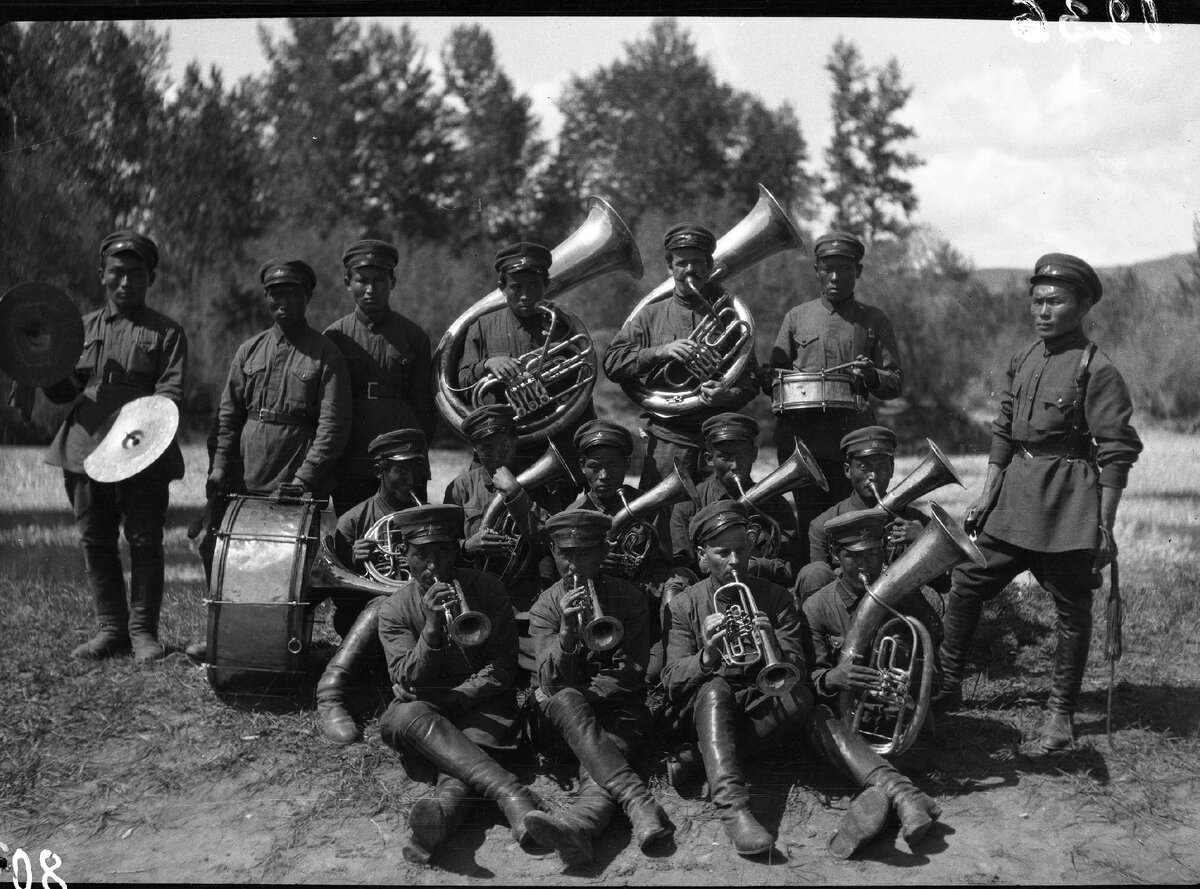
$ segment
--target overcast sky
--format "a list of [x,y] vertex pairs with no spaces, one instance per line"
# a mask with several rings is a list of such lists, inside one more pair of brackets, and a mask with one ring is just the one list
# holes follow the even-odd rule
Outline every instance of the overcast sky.
[[[911,174],[920,202],[918,221],[929,224],[982,267],[1027,267],[1044,251],[1074,252],[1099,265],[1125,264],[1192,250],[1192,224],[1200,205],[1200,25],[1159,24],[1155,38],[1138,20],[1122,26],[1126,40],[1115,39],[1108,24],[1049,25],[1044,43],[1028,43],[1007,22],[883,19],[687,17],[680,19],[724,81],[757,94],[774,107],[787,100],[796,109],[815,169],[820,170],[830,134],[829,77],[823,66],[839,34],[856,41],[868,65],[880,65],[895,55],[913,92],[904,117],[918,134],[911,147],[927,163]],[[571,74],[585,75],[623,55],[623,44],[646,35],[650,18],[545,17],[409,18],[436,70],[439,47],[456,23],[477,20],[493,34],[501,64],[520,91],[530,95],[546,136],[553,137],[561,120],[554,103]],[[170,32],[172,72],[176,81],[192,59],[221,68],[228,83],[266,68],[256,29],[261,23],[277,36],[287,33],[282,19],[156,21],[153,26]],[[362,19],[397,27],[400,19]]]

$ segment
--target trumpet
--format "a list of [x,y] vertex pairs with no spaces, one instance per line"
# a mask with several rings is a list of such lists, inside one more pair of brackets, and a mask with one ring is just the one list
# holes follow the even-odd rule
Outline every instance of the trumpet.
[[572,584],[569,590],[570,599],[575,599],[584,596],[583,609],[578,616],[578,632],[586,647],[593,652],[603,652],[613,649],[622,641],[624,633],[623,625],[619,619],[605,615],[601,607],[594,582],[588,579],[581,585],[577,576],[572,575]]
[[[448,631],[451,638],[460,648],[482,645],[490,637],[491,623],[489,618],[481,612],[470,610],[461,584],[453,576],[448,583],[454,587],[456,595],[455,601],[442,606],[448,625]],[[438,576],[434,573],[433,578],[434,583],[440,583]]]
[[[727,633],[722,640],[722,661],[729,666],[745,668],[764,662],[756,679],[756,686],[763,695],[778,696],[788,693],[801,679],[798,667],[783,661],[770,634],[757,628],[755,624],[755,616],[760,610],[748,585],[741,582],[737,573],[732,571],[732,581],[717,588],[712,594],[713,611],[725,615],[719,629]],[[728,596],[736,595],[737,599],[722,612],[717,599],[724,593]]]

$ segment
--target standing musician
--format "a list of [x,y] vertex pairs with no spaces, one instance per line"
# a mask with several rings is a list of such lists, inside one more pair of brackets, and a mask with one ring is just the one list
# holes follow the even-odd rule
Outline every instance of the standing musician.
[[[407,508],[396,517],[402,532],[412,578],[386,599],[379,612],[379,632],[396,698],[381,719],[382,740],[401,753],[421,757],[438,769],[435,793],[416,802],[408,815],[411,836],[402,849],[406,860],[426,864],[434,850],[466,816],[473,799],[481,795],[497,803],[507,819],[516,843],[526,843],[525,817],[537,807],[537,796],[491,757],[491,752],[512,750],[518,716],[514,679],[517,666],[517,636],[510,605],[500,580],[485,573],[454,567],[463,530],[463,511],[457,506],[432,505]],[[462,645],[452,639],[447,612],[458,600],[460,589],[468,609],[485,617],[491,627],[483,643]]]
[[[751,472],[758,453],[757,440],[760,425],[753,418],[737,413],[721,413],[707,419],[702,426],[705,447],[703,463],[714,474],[696,486],[700,505],[685,500],[675,505],[670,519],[672,556],[675,566],[696,570],[700,555],[693,544],[690,524],[698,509],[723,500],[738,499],[755,485]],[[751,556],[745,570],[747,575],[766,579],[787,588],[792,587],[794,567],[801,559],[792,507],[780,496],[775,496],[749,507],[752,514],[763,515],[780,525],[780,551],[774,555]]]
[[[187,335],[177,322],[145,305],[146,293],[154,281],[159,255],[154,241],[129,229],[110,233],[100,244],[98,276],[106,298],[105,305],[84,317],[84,348],[71,375],[43,390],[50,400],[59,403],[75,402],[46,453],[45,462],[63,468],[65,486],[83,547],[99,632],[71,651],[72,658],[99,659],[133,650],[137,663],[163,658],[165,651],[157,637],[164,583],[163,532],[169,497],[169,483],[184,476],[183,458],[176,439],[154,463],[132,477],[116,483],[96,483],[84,473],[84,461],[108,431],[108,419],[126,403],[143,396],[155,394],[182,401],[187,355]],[[130,550],[130,585],[128,605],[117,539],[122,520]]]
[[1132,405],[1125,381],[1106,355],[1089,341],[1081,325],[1102,294],[1101,279],[1087,262],[1073,255],[1053,253],[1039,257],[1030,281],[1031,312],[1038,341],[1012,355],[998,415],[992,424],[992,443],[984,492],[968,511],[964,524],[986,559],[987,568],[961,566],[954,571],[941,655],[945,678],[941,700],[934,702],[949,710],[959,704],[967,656],[983,603],[998,595],[1016,575],[1028,569],[1053,598],[1057,613],[1057,648],[1047,716],[1038,744],[1045,753],[1070,747],[1074,737],[1073,719],[1090,645],[1093,591],[1101,585],[1100,570],[1117,556],[1113,525],[1128,473],[1143,447],[1131,423]]
[[[852,487],[852,493],[816,517],[808,526],[809,562],[798,571],[796,587],[797,603],[803,603],[806,598],[836,579],[837,557],[827,525],[830,520],[846,513],[877,507],[876,489],[881,494],[886,494],[894,472],[897,436],[884,426],[865,426],[846,434],[840,443],[844,461],[842,472]],[[930,519],[910,504],[899,511],[899,517],[887,517],[888,546],[906,545],[914,542]]]
[[[380,240],[362,240],[349,244],[343,255],[345,286],[355,305],[355,310],[332,323],[324,332],[344,356],[349,373],[353,413],[350,435],[335,472],[334,507],[338,514],[372,496],[377,486],[373,462],[367,447],[376,436],[398,429],[418,429],[431,441],[438,421],[432,393],[432,366],[430,338],[424,330],[410,319],[390,307],[390,297],[396,282],[394,270],[400,258],[397,248]],[[418,480],[415,490],[423,503],[427,498],[425,480]]]
[[650,653],[650,616],[643,593],[631,584],[602,571],[612,519],[593,509],[567,509],[547,521],[555,563],[562,579],[543,592],[530,613],[530,630],[538,657],[533,682],[536,707],[534,734],[552,745],[564,743],[579,760],[579,789],[573,805],[558,818],[538,811],[525,817],[528,830],[539,842],[557,848],[567,867],[593,861],[593,841],[599,838],[619,803],[631,822],[634,841],[643,852],[674,833],[672,825],[642,779],[629,764],[648,733],[652,722],[645,701],[645,673]]
[[[852,376],[856,394],[887,400],[900,396],[902,373],[892,324],[880,309],[859,302],[855,297],[855,282],[863,273],[864,244],[856,235],[834,230],[816,239],[814,267],[822,290],[821,297],[793,307],[784,318],[770,356],[770,367],[814,373],[842,367]],[[853,492],[842,471],[839,443],[848,432],[874,423],[873,411],[868,406],[862,413],[849,408],[807,409],[780,414],[774,429],[779,462],[790,456],[798,436],[814,455],[830,486],[826,493],[814,485],[803,486],[794,492],[798,527],[802,535],[816,516]]]
[[[467,330],[458,369],[458,386],[470,387],[490,373],[509,385],[517,383],[526,371],[520,358],[541,351],[548,341],[559,342],[587,332],[578,328],[569,313],[559,312],[554,330],[547,330],[544,323],[545,313],[538,307],[544,300],[552,259],[552,251],[541,245],[529,242],[517,242],[497,251],[494,262],[499,288],[507,299],[508,310],[487,313],[474,322]],[[572,427],[567,428],[551,439],[570,460],[574,431],[583,423],[597,417],[590,399]],[[518,449],[516,466],[522,470],[541,455],[544,445],[536,444]]]
[[[343,565],[360,574],[366,574],[366,564],[380,545],[365,535],[380,519],[420,503],[415,492],[419,482],[428,477],[425,435],[418,429],[402,429],[377,436],[369,443],[368,454],[374,465],[379,487],[373,496],[352,507],[339,517],[334,538],[334,552]],[[344,706],[345,688],[353,674],[375,648],[378,632],[377,614],[384,598],[349,591],[332,596],[335,605],[333,624],[343,641],[328,664],[316,688],[317,707],[325,737],[334,743],[349,744],[359,739],[360,733],[356,722]]]
[[[665,259],[674,282],[673,296],[650,305],[629,320],[613,338],[602,361],[606,376],[617,384],[628,381],[646,382],[672,361],[706,365],[710,360],[708,351],[690,338],[697,325],[712,314],[711,305],[728,292],[721,284],[707,282],[713,272],[713,254],[717,241],[710,229],[689,222],[672,227],[664,236]],[[647,491],[663,478],[669,476],[677,459],[699,480],[711,470],[700,463],[703,422],[719,412],[740,410],[758,394],[757,361],[751,361],[733,386],[725,387],[708,378],[701,382],[700,393],[707,407],[699,411],[667,418],[643,413],[646,454],[639,487]]]

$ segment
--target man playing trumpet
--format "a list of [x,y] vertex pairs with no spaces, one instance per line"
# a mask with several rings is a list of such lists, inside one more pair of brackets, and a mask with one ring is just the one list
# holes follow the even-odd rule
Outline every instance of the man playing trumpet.
[[629,763],[648,734],[652,720],[644,699],[644,677],[650,654],[650,618],[644,595],[632,584],[600,571],[608,549],[609,517],[595,510],[567,509],[547,521],[555,562],[562,579],[544,591],[530,613],[530,630],[536,650],[534,735],[555,746],[565,743],[580,762],[578,791],[574,804],[560,817],[535,812],[524,820],[532,835],[544,844],[557,848],[568,867],[592,862],[594,842],[603,831],[619,803],[631,821],[634,842],[644,851],[674,832],[665,814]]
[[[381,719],[382,740],[403,754],[423,758],[438,770],[435,793],[416,802],[408,816],[411,835],[402,849],[406,860],[426,864],[434,850],[467,815],[469,806],[482,795],[499,805],[518,844],[526,843],[525,817],[537,807],[537,797],[491,757],[491,752],[512,750],[518,713],[514,682],[517,666],[517,635],[510,605],[500,582],[486,573],[454,567],[462,532],[463,512],[458,506],[433,505],[408,508],[397,515],[412,578],[385,601],[379,612],[379,632],[396,698]],[[475,624],[471,635],[454,637],[454,618],[465,615]]]
[[675,286],[671,298],[651,304],[628,321],[612,340],[603,360],[604,373],[615,383],[634,381],[645,383],[661,374],[669,364],[681,365],[700,381],[700,393],[706,406],[703,410],[666,418],[643,413],[646,453],[639,488],[647,490],[671,473],[677,459],[698,479],[708,474],[708,469],[700,464],[703,422],[718,412],[739,410],[755,397],[759,387],[755,361],[751,361],[733,385],[725,388],[713,379],[719,370],[714,353],[691,337],[698,324],[713,315],[711,306],[729,292],[719,284],[707,282],[714,270],[713,257],[717,238],[704,226],[688,223],[672,227],[664,236],[665,258]]

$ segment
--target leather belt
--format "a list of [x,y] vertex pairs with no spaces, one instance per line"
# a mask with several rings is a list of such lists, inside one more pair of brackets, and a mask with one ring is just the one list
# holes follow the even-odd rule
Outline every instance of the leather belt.
[[250,417],[256,417],[262,423],[276,425],[287,425],[307,427],[315,427],[315,422],[306,416],[265,409],[260,409],[256,412],[252,412]]
[[1071,459],[1091,459],[1091,453],[1074,451],[1067,444],[1041,443],[1037,444],[1025,442],[1014,442],[1018,455],[1028,458],[1045,456],[1060,457]]
[[[367,384],[365,396],[368,400],[400,400],[400,397],[391,388],[389,384],[379,381],[372,381]],[[386,391],[381,392],[379,388],[387,386]]]

